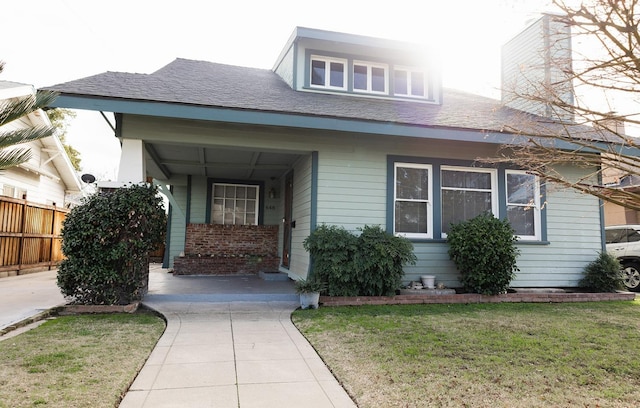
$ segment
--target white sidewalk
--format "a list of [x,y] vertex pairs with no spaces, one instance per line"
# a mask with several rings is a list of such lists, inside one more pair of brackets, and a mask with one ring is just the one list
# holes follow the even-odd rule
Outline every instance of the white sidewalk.
[[151,302],[143,303],[162,313],[168,320],[167,329],[120,405],[121,408],[213,407],[270,408],[302,407],[309,408],[356,408],[354,404],[307,341],[291,323],[290,314],[299,305],[294,302]]

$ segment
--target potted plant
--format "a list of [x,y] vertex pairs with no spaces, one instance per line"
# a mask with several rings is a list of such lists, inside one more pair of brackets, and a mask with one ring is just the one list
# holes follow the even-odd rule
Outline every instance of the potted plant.
[[317,310],[319,303],[319,299],[320,293],[324,288],[324,284],[318,280],[314,279],[300,279],[295,282],[295,287],[296,291],[300,296],[300,305],[302,309],[312,308]]

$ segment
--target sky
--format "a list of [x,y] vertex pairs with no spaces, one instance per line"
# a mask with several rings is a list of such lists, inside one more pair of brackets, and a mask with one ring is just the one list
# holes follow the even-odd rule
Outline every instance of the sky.
[[[152,73],[179,57],[242,66],[270,69],[296,26],[335,31],[410,42],[422,45],[440,57],[444,86],[499,99],[501,46],[546,11],[552,10],[548,0],[401,0],[373,2],[369,0],[326,0],[316,3],[293,0],[245,0],[223,1],[191,0],[111,0],[107,2],[80,0],[4,0],[1,9],[4,16],[2,26],[4,40],[0,44],[0,60],[6,62],[0,80],[19,82],[41,88],[110,71],[137,73]],[[105,119],[98,112],[78,111],[67,130],[67,143],[81,152],[82,172],[93,174],[99,180],[115,180],[120,154],[119,143]],[[105,113],[112,122],[113,114]]]

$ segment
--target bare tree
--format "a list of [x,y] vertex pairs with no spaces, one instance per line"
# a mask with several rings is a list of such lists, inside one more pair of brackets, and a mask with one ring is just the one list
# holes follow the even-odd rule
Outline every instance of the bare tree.
[[[497,158],[485,159],[494,162],[516,162],[545,181],[572,188],[630,209],[640,210],[640,189],[622,188],[618,182],[625,177],[637,178],[635,184],[640,184],[640,148],[638,139],[628,134],[628,130],[640,126],[640,35],[638,28],[640,17],[639,0],[586,0],[579,3],[562,0],[553,0],[560,12],[550,17],[559,31],[549,30],[542,50],[544,65],[532,68],[530,72],[544,72],[544,75],[526,75],[527,68],[518,65],[518,81],[502,86],[508,95],[505,105],[521,109],[514,101],[525,101],[533,108],[522,114],[522,120],[504,130],[516,135],[513,143],[504,146]],[[558,169],[567,164],[590,169],[585,176],[577,180],[568,178]],[[569,35],[576,46],[568,52],[561,52],[566,46]]]

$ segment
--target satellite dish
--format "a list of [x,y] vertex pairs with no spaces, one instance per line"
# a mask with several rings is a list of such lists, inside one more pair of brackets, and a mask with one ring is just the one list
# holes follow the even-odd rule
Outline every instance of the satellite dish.
[[95,182],[96,179],[95,178],[92,174],[84,174],[81,176],[81,180],[84,182],[89,184]]

